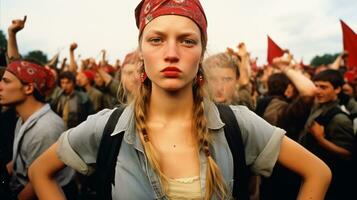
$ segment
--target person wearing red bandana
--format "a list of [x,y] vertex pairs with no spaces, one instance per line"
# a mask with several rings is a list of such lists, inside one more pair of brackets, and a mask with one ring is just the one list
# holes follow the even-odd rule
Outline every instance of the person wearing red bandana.
[[[66,164],[84,174],[91,174],[97,169],[100,174],[100,159],[115,157],[112,168],[107,169],[104,174],[112,173],[100,199],[216,199],[248,199],[247,184],[244,180],[247,176],[248,167],[254,173],[269,176],[277,161],[301,175],[304,179],[298,199],[322,199],[331,178],[330,170],[322,161],[285,136],[285,131],[269,124],[243,106],[228,106],[216,105],[204,96],[204,76],[201,66],[207,43],[207,20],[199,0],[142,0],[135,10],[136,22],[139,29],[139,50],[143,63],[140,77],[141,83],[139,92],[134,100],[126,106],[116,122],[114,130],[109,132],[110,140],[122,136],[119,152],[110,151],[105,154],[101,150],[106,142],[101,143],[104,127],[114,110],[104,110],[90,117],[82,124],[68,131],[30,167],[30,177],[40,199],[54,199],[62,194],[49,178]],[[240,126],[233,131],[225,127],[235,124]],[[42,163],[54,163],[50,167]],[[237,159],[242,161],[238,167]],[[237,138],[231,141],[228,137]]]
[[[19,116],[14,133],[13,155],[12,160],[8,165],[8,170],[11,176],[10,185],[12,193],[16,199],[32,199],[36,196],[28,177],[28,169],[32,162],[43,152],[56,141],[65,128],[64,124],[61,118],[52,111],[49,105],[45,101],[45,97],[50,94],[55,85],[55,80],[53,74],[45,68],[35,63],[22,60],[17,60],[12,62],[8,65],[0,83],[0,104],[9,107],[14,107]],[[58,173],[55,177],[61,187],[70,183],[75,172],[67,167]]]
[[94,86],[94,81],[96,74],[97,73],[93,70],[86,70],[79,72],[76,77],[76,81],[78,86],[82,88],[87,93],[89,98],[93,105],[95,113],[103,109],[104,108],[103,99],[103,93],[96,88]]

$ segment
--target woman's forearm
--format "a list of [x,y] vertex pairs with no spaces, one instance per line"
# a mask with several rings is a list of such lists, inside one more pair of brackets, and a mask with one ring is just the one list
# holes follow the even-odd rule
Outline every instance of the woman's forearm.
[[326,192],[329,186],[331,179],[331,172],[328,166],[321,160],[313,154],[304,148],[299,144],[285,136],[284,137],[281,146],[279,157],[279,162],[284,166],[291,170],[300,175],[303,181],[297,199],[302,200],[323,200]]
[[312,175],[305,179],[304,179],[300,188],[299,194],[297,198],[299,200],[323,200],[325,196],[325,194],[329,186],[330,180],[331,180],[331,176],[327,176],[323,175],[318,172],[317,171],[316,175]]
[[47,150],[33,162],[29,169],[29,178],[39,200],[49,200],[47,199],[56,200],[65,200],[65,196],[60,186],[59,186],[53,176],[59,171],[65,167],[65,165],[62,161],[58,159],[56,151],[57,149],[57,143],[55,143]]

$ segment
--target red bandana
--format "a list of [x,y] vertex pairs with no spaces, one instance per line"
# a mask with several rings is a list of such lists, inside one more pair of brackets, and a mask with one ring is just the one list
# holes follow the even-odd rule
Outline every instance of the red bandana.
[[198,25],[201,30],[204,37],[207,41],[207,22],[205,14],[203,9],[199,1],[200,0],[142,0],[135,10],[136,24],[139,29],[140,34],[146,25],[151,21],[157,17],[164,15],[178,15],[187,17],[194,21]]
[[16,76],[22,83],[26,84],[33,83],[35,88],[41,95],[45,96],[49,94],[55,86],[55,80],[54,76],[51,71],[37,64],[26,61],[14,61],[7,65],[6,70],[10,72]]
[[83,72],[83,73],[87,78],[89,81],[94,81],[95,77],[95,71],[91,70],[86,70],[84,71]]

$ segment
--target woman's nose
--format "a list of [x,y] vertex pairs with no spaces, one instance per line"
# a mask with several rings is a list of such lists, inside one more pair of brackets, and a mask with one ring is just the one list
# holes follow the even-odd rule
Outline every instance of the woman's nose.
[[178,62],[179,60],[179,56],[178,47],[176,43],[177,42],[171,41],[170,40],[167,44],[165,55],[165,61],[172,63]]

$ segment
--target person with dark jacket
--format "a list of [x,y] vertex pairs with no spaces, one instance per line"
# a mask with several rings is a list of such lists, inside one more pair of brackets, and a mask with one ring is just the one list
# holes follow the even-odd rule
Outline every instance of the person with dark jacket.
[[[268,95],[258,101],[256,112],[270,123],[279,127],[287,131],[286,135],[297,142],[298,136],[303,129],[313,103],[316,88],[311,80],[306,77],[299,71],[294,69],[295,66],[290,58],[281,57],[274,60],[274,64],[281,72],[273,74],[268,78]],[[273,173],[271,177],[262,179],[261,192],[261,199],[296,199],[296,195],[298,194],[301,181],[300,177],[291,171],[279,164],[274,167]]]
[[354,186],[351,182],[355,181],[354,177],[357,170],[353,166],[353,159],[356,148],[356,139],[354,134],[352,121],[348,115],[341,111],[338,97],[341,92],[344,81],[342,74],[336,70],[329,69],[321,72],[314,76],[313,80],[317,88],[316,97],[316,103],[312,109],[312,110],[305,126],[305,129],[300,139],[300,143],[326,163],[330,167],[333,174],[332,182],[326,195],[326,199],[356,199],[356,194]]
[[88,115],[93,114],[94,112],[94,108],[92,103],[89,97],[85,92],[75,90],[76,77],[71,71],[65,71],[59,74],[59,79],[62,92],[60,92],[58,97],[56,97],[54,102],[52,103],[52,107],[55,112],[62,117],[68,129],[76,126],[86,119]]

